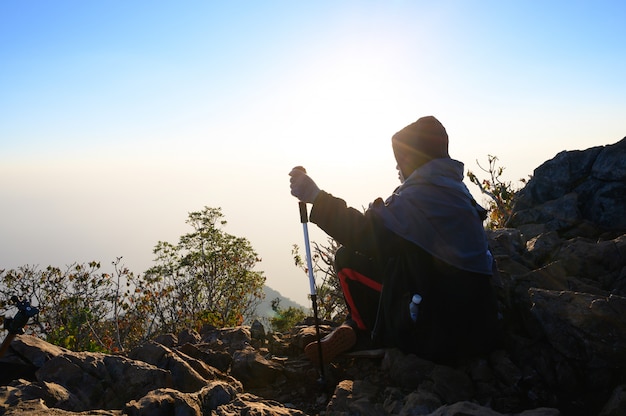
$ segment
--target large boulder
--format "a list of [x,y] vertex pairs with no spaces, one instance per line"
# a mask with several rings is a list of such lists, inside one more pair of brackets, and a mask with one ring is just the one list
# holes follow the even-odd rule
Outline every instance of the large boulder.
[[132,360],[125,357],[94,353],[79,352],[62,354],[46,362],[37,372],[37,379],[41,382],[52,382],[64,387],[82,403],[81,408],[71,410],[112,409],[118,409],[134,397],[141,396],[156,388],[172,387],[172,375],[165,370],[161,369],[142,361]]
[[626,368],[626,298],[617,295],[601,296],[586,293],[566,291],[555,291],[533,288],[529,290],[532,304],[531,311],[538,321],[551,345],[566,358],[578,361],[587,362],[594,360],[601,360],[617,367]]
[[233,354],[233,360],[231,374],[243,383],[247,387],[258,387],[274,383],[278,378],[283,375],[283,367],[281,363],[267,359],[254,348],[249,347]]
[[140,359],[161,369],[165,370],[171,375],[173,383],[172,387],[183,392],[192,392],[201,389],[206,383],[206,379],[193,368],[188,362],[168,348],[160,344],[153,342],[149,342],[133,350],[129,353],[129,357],[135,359]]

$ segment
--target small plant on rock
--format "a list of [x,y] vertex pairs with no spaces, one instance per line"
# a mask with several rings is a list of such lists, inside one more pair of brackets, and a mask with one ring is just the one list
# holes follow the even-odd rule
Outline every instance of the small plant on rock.
[[[481,180],[471,171],[468,170],[467,175],[471,182],[477,185],[483,194],[487,195],[490,199],[488,206],[489,213],[486,222],[486,228],[490,229],[505,228],[512,215],[513,201],[515,196],[519,189],[514,189],[510,181],[505,181],[501,178],[505,168],[501,166],[496,165],[498,158],[492,155],[488,155],[488,168],[484,168],[477,160],[477,164],[482,171],[489,174],[489,178]],[[526,179],[519,179],[522,184],[526,184]]]

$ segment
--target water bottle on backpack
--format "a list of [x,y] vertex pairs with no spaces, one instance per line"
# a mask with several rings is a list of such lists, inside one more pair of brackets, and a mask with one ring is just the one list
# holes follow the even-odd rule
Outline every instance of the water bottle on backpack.
[[417,321],[419,306],[422,300],[422,298],[419,294],[415,293],[417,294],[413,294],[409,307],[410,316],[412,321],[415,322]]

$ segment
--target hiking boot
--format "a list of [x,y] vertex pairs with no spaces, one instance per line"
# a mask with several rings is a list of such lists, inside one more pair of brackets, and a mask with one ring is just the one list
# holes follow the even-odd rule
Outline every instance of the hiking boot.
[[[322,339],[321,342],[322,356],[324,364],[328,364],[333,359],[340,354],[349,350],[356,344],[357,339],[357,335],[354,329],[350,325],[343,324]],[[316,341],[307,345],[304,350],[306,356],[315,364],[319,364],[319,355],[318,342]]]

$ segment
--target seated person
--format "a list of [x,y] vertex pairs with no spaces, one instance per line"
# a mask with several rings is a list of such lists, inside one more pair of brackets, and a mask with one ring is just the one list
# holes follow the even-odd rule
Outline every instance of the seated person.
[[[482,223],[487,212],[476,203],[463,182],[463,164],[449,157],[447,131],[435,117],[427,116],[419,119],[392,136],[392,145],[401,184],[386,200],[376,199],[364,213],[348,206],[345,201],[321,190],[303,169],[296,167],[290,173],[291,193],[301,201],[312,204],[310,220],[342,245],[335,256],[336,269],[349,313],[346,322],[322,340],[322,356],[325,363],[354,347],[358,338],[372,339],[372,346],[394,347],[437,362],[447,363],[491,350],[495,340],[497,317],[496,299],[491,282],[493,262]],[[317,341],[306,346],[305,353],[313,362],[319,361]],[[411,317],[409,305],[415,294],[419,295],[416,320]]]

